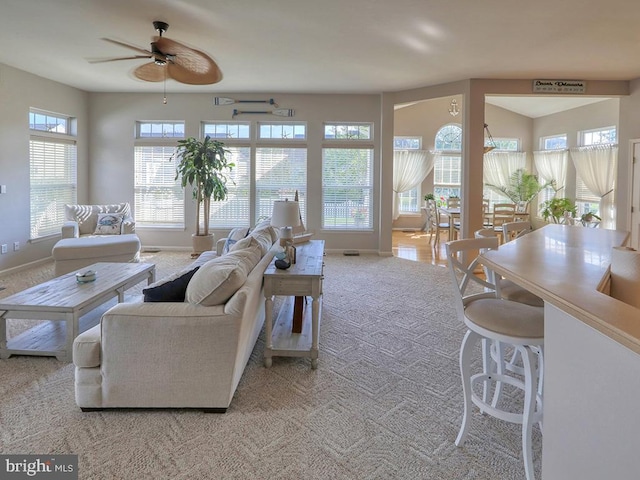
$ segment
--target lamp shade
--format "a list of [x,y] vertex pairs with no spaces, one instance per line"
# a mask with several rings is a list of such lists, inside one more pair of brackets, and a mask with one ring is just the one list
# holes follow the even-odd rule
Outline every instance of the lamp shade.
[[271,225],[277,227],[289,227],[298,226],[300,221],[299,205],[298,202],[286,200],[282,201],[274,201],[273,211],[271,219]]

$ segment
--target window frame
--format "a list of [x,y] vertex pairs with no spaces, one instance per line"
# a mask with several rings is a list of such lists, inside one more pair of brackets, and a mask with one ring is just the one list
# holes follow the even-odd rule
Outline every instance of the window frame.
[[[77,204],[77,138],[74,132],[77,120],[71,115],[49,112],[35,108],[29,108],[29,178],[30,220],[29,242],[34,243],[61,234],[61,227],[65,220],[65,204]],[[52,118],[63,121],[65,133],[60,132],[58,128],[35,128],[36,123],[31,121],[38,115],[45,115],[45,118]],[[49,200],[47,205],[35,201],[36,197],[44,197]],[[62,154],[60,163],[51,163]],[[61,182],[51,182],[51,178],[60,178]],[[36,149],[36,143],[42,145]],[[62,195],[59,191],[55,191],[62,188]],[[36,170],[42,170],[38,175]],[[58,200],[63,196],[63,201]],[[43,155],[37,158],[37,154]]]

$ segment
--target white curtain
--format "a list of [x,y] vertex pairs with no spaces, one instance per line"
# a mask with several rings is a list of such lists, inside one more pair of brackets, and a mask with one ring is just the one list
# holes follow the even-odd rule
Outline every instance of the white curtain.
[[432,169],[434,164],[434,156],[425,150],[394,150],[393,188],[394,192],[393,219],[399,218],[399,207],[400,203],[399,194],[410,190],[414,188],[422,182]]
[[[549,181],[555,180],[555,189],[557,192],[563,190],[566,184],[566,178],[568,158],[568,150],[548,150],[546,151],[538,151],[534,152],[534,161],[536,169],[538,173],[540,183],[544,184]],[[565,196],[564,193],[560,195]]]
[[615,217],[614,196],[617,171],[618,145],[604,144],[575,148],[571,148],[571,156],[577,172],[587,188],[595,195],[600,197],[600,205],[601,227],[606,228],[615,228]]
[[526,152],[497,151],[492,151],[484,154],[483,167],[483,184],[508,187],[511,175],[518,169],[524,169],[526,166]]

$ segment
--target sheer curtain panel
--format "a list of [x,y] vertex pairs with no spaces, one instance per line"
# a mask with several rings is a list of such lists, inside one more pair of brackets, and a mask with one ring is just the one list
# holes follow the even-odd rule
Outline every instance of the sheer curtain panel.
[[525,169],[526,165],[526,152],[498,151],[492,151],[484,154],[483,165],[483,180],[484,184],[497,186],[508,187],[511,175],[518,169]]
[[570,150],[572,159],[578,174],[588,189],[595,195],[600,197],[600,205],[601,227],[610,229],[615,228],[615,207],[614,203],[615,183],[617,171],[618,145],[605,144],[574,148]]
[[432,169],[434,164],[434,155],[425,150],[394,150],[394,161],[393,188],[394,192],[393,219],[399,218],[399,194],[412,189],[422,182]]
[[545,183],[555,179],[555,188],[557,192],[565,188],[568,157],[568,150],[547,150],[545,151],[538,151],[534,152],[534,163],[539,176],[540,183]]

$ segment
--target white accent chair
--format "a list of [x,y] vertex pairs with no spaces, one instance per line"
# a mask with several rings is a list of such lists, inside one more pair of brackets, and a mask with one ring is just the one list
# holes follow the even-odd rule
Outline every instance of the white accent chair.
[[[445,243],[448,264],[455,291],[455,301],[458,317],[468,327],[460,349],[460,367],[463,386],[464,412],[461,428],[455,442],[457,446],[463,445],[469,431],[473,404],[479,407],[482,412],[509,422],[522,424],[522,447],[526,479],[531,480],[535,478],[533,463],[532,438],[533,424],[542,422],[542,390],[544,327],[544,310],[540,308],[499,298],[499,287],[475,274],[480,265],[480,257],[474,257],[475,252],[498,248],[498,239],[494,237],[456,240]],[[519,353],[523,360],[523,378],[505,372],[503,361],[492,365],[487,346],[494,343],[509,346]],[[524,393],[524,406],[521,414],[498,408],[498,397],[502,383],[521,389]],[[481,340],[483,345],[483,371],[475,374],[471,373],[472,357],[476,345]],[[491,403],[487,400],[489,388],[495,383],[495,394]],[[483,384],[483,394],[479,395],[475,386]]]
[[[52,255],[55,261],[55,275],[59,276],[87,266],[97,262],[114,262],[123,263],[139,261],[141,245],[138,237],[135,233],[135,222],[132,217],[129,202],[109,205],[65,205],[65,221],[62,227],[62,238],[53,246]],[[121,223],[108,234],[95,233],[102,231],[98,227],[98,221],[100,214],[114,214],[118,219],[122,218]]]

